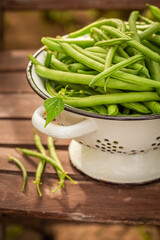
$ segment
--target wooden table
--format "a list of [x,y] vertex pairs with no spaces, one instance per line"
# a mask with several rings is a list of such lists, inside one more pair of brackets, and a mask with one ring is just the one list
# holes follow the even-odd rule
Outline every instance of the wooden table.
[[[5,216],[31,217],[45,219],[75,221],[108,223],[151,224],[160,225],[160,181],[145,185],[133,186],[108,184],[96,181],[78,172],[71,166],[68,155],[68,140],[56,140],[56,144],[57,152],[65,169],[73,179],[77,180],[78,184],[74,185],[66,179],[66,189],[55,193],[51,193],[51,189],[57,184],[58,179],[52,167],[47,164],[42,180],[43,183],[41,187],[43,196],[39,197],[36,189],[36,185],[32,182],[34,179],[37,163],[37,159],[24,157],[15,151],[15,147],[26,147],[30,149],[35,149],[31,121],[31,117],[34,110],[44,101],[34,93],[28,84],[25,75],[25,69],[28,61],[27,55],[36,51],[21,51],[1,52],[0,55],[0,215]],[[21,192],[22,182],[22,175],[19,169],[13,164],[9,164],[7,160],[7,154],[10,154],[20,159],[25,166],[28,172],[28,179],[26,189],[24,193]],[[46,147],[46,136],[40,134],[43,143]]]

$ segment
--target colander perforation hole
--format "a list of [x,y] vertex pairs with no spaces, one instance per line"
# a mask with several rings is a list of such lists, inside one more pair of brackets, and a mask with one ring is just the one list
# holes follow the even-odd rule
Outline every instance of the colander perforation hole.
[[157,146],[160,146],[160,143],[158,143]]
[[107,149],[105,147],[101,147],[102,150]]
[[156,146],[156,143],[152,143],[151,146]]
[[101,143],[102,142],[98,139],[97,138],[97,143]]
[[111,147],[116,148],[118,146],[113,146]]
[[118,144],[118,141],[113,141],[114,144]]
[[111,145],[111,143],[107,143],[107,145]]
[[140,152],[144,152],[144,150],[140,150]]
[[119,149],[123,149],[123,146],[119,146]]
[[105,139],[103,140],[108,142],[110,140],[107,139]]
[[155,139],[158,140],[160,141],[160,136],[159,136]]
[[100,146],[98,145],[94,145],[98,148],[100,148]]
[[155,150],[159,148],[155,147],[152,149]]

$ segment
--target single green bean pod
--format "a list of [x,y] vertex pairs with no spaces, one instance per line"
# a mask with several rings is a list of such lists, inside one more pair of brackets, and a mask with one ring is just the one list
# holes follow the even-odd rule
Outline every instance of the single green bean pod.
[[16,163],[21,170],[23,174],[23,182],[22,191],[24,191],[26,185],[27,177],[27,173],[25,168],[21,162],[16,158],[15,158],[10,155],[8,155],[8,161],[11,162],[12,161]]
[[147,102],[143,102],[146,107],[147,105],[147,109],[148,108],[155,114],[159,114],[160,112],[160,103],[155,101],[149,101]]

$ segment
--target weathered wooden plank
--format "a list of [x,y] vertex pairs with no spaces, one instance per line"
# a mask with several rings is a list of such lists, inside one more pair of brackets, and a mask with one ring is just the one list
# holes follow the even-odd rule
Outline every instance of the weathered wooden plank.
[[35,50],[13,50],[11,51],[1,51],[0,54],[0,71],[9,71],[7,70],[14,71],[20,71],[25,70],[29,61],[27,57],[30,53],[31,54],[35,53]]
[[25,216],[32,217],[56,220],[65,220],[86,222],[131,223],[138,224],[143,223],[160,225],[160,206],[159,202],[160,194],[160,183],[156,183],[139,186],[124,186],[108,184],[95,181],[80,181],[75,185],[67,181],[65,190],[62,189],[55,193],[51,193],[52,188],[58,184],[56,180],[44,178],[42,191],[43,195],[42,198],[39,197],[35,186],[32,182],[33,178],[29,176],[28,178],[26,191],[21,194],[22,180],[21,176],[5,174],[0,174],[0,212],[1,214]]
[[[33,128],[33,127],[30,120],[0,120],[0,146],[7,146],[11,147],[15,146],[32,146],[34,145]],[[58,148],[62,148],[67,147],[70,141],[71,140],[60,140],[56,139],[55,141],[56,145]],[[43,144],[47,145],[47,136],[41,133],[39,133],[40,136]]]
[[[108,9],[127,9],[125,10],[132,9],[144,9],[145,7],[146,1],[144,0],[138,1],[140,0],[120,0],[122,1],[116,0],[100,0],[102,1],[96,0],[87,0],[89,1],[81,0],[71,0],[65,1],[47,0],[26,0],[22,1],[16,0],[3,0],[3,8],[12,10],[17,9],[21,9],[19,10],[26,9],[42,10],[61,9],[103,9],[101,10]],[[147,2],[155,5],[160,6],[160,4],[159,0],[148,0]]]
[[[23,155],[14,148],[8,148],[0,147],[1,164],[0,165],[0,173],[5,173],[12,174],[12,173],[21,175],[21,171],[17,166],[16,164],[12,164],[8,163],[8,154],[20,160],[24,166],[27,172],[33,176],[35,175],[35,173],[37,166],[39,162],[39,159],[32,157],[27,157]],[[83,179],[84,177],[84,175],[79,174],[76,170],[76,169],[72,167],[70,163],[68,151],[66,150],[56,150],[56,152],[60,160],[65,171],[69,174],[73,175],[77,178],[79,178]],[[56,177],[56,175],[55,171],[51,165],[47,163],[45,169],[43,176],[44,175],[50,177]],[[35,148],[31,150],[38,151]],[[47,153],[49,156],[48,150]],[[46,149],[47,151],[47,146]]]
[[4,49],[3,48],[3,23],[4,25],[3,16],[2,2],[3,1],[0,1],[0,50]]
[[34,92],[29,85],[26,78],[25,72],[0,72],[0,93],[23,93],[34,93]]
[[33,93],[29,93],[25,94],[0,94],[0,100],[1,104],[2,102],[4,103],[0,105],[0,118],[10,118],[8,119],[15,118],[28,118],[30,119],[33,113],[39,106],[43,105],[43,101],[44,102],[40,97]]

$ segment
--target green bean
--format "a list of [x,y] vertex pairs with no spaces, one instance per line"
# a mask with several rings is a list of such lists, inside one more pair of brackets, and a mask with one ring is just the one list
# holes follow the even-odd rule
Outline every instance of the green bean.
[[[138,63],[134,63],[128,66],[128,67],[139,71],[143,74],[149,78],[150,78],[149,72],[147,68],[144,66]],[[113,63],[118,63],[126,59],[118,56],[114,56],[113,61]]]
[[160,35],[154,35],[152,36],[151,36],[149,40],[155,44],[156,45],[160,47]]
[[124,106],[123,113],[121,114],[125,115],[129,115],[130,111],[130,109],[129,109],[125,107]]
[[111,75],[118,70],[129,65],[130,64],[131,64],[139,60],[144,59],[144,56],[142,55],[136,55],[134,56],[129,59],[127,59],[105,70],[101,73],[94,77],[90,83],[90,87],[91,86],[97,82],[101,81],[102,80],[106,77],[110,76]]
[[[141,73],[148,77],[149,79],[150,77],[149,72],[147,68],[144,66],[138,63],[134,63],[128,66],[128,67],[133,69],[136,70],[135,72],[132,73],[135,74],[136,74],[136,71],[138,75],[139,72],[140,73]],[[118,63],[126,59],[117,55],[116,54],[113,58],[113,63]],[[106,54],[102,54],[101,56],[101,53],[92,52],[92,56],[95,55],[96,55],[104,59],[106,59]],[[127,73],[127,70],[126,71]]]
[[102,40],[106,40],[109,38],[98,28],[93,27],[93,28],[90,29],[90,33],[94,33],[98,35],[101,41]]
[[35,65],[39,65],[43,66],[43,64],[42,64],[34,57],[30,54],[31,55],[28,55],[29,60]]
[[21,170],[23,175],[23,182],[22,191],[24,191],[26,185],[27,177],[27,173],[25,168],[21,162],[16,158],[15,158],[10,155],[8,155],[8,160],[9,162],[12,161],[16,163]]
[[90,47],[94,45],[95,41],[92,39],[87,39],[71,38],[59,38],[61,39],[57,38],[53,38],[47,37],[47,39],[51,41],[59,44],[61,43],[76,44],[79,46],[81,46],[83,48]]
[[[40,159],[40,161],[38,165],[36,170],[36,174],[34,183],[38,184],[37,185],[37,189],[40,197],[41,195],[42,197],[42,194],[40,190],[39,185],[42,184],[41,181],[41,176],[43,172],[45,165],[45,161],[44,159]],[[46,152],[41,142],[41,140],[39,136],[34,129],[34,138],[35,144],[40,153],[43,153],[41,154],[46,155]]]
[[147,56],[153,60],[157,62],[160,62],[160,55],[154,52],[140,43],[139,43],[133,39],[126,35],[122,32],[121,32],[117,29],[111,27],[105,26],[104,26],[101,28],[105,31],[110,32],[108,33],[112,34],[117,37],[127,37],[130,41],[127,42],[128,45],[132,47],[133,47],[146,56]]
[[65,43],[61,43],[61,45],[64,51],[70,56],[81,63],[82,63],[87,66],[98,71],[102,71],[104,67],[103,66],[100,62],[99,64],[98,62],[93,60],[81,53],[75,49],[74,50],[73,46]]
[[97,56],[96,56],[93,54],[87,51],[86,51],[78,46],[74,45],[75,46],[71,46],[80,53],[91,59],[92,59],[100,63],[104,64],[105,62],[103,59]]
[[69,59],[64,59],[63,62],[64,63],[68,65],[74,63],[74,59],[73,59],[69,57],[67,58]]
[[98,95],[90,96],[82,98],[77,99],[79,98],[74,99],[74,98],[67,100],[65,98],[65,103],[71,106],[76,107],[91,107],[95,105],[117,104],[132,102],[152,101],[160,101],[160,97],[154,92],[129,92],[127,93],[117,93],[102,95]]
[[97,105],[99,106],[96,105],[91,107],[93,108],[92,109],[96,111],[98,113],[102,115],[107,115],[108,113],[107,108],[106,107],[102,105]]
[[96,75],[98,74],[98,72],[93,70],[94,71],[88,71],[82,70],[78,70],[77,73],[83,74]]
[[149,48],[153,51],[159,54],[160,54],[160,48],[149,41],[148,40],[144,40],[143,39],[142,44]]
[[140,42],[140,39],[138,33],[137,34],[136,22],[139,16],[139,12],[137,11],[132,11],[129,17],[128,23],[129,21],[129,27],[130,31],[134,31],[133,32],[132,38],[138,42]]
[[155,33],[160,30],[160,23],[156,22],[152,24],[151,23],[150,27],[141,33],[139,35],[141,42],[143,40],[147,40],[148,39]]
[[151,13],[154,17],[156,20],[160,21],[160,8],[157,7],[153,5],[147,4],[147,6],[149,9]]
[[[64,171],[63,167],[56,153],[55,147],[54,144],[54,139],[52,137],[48,136],[47,140],[47,144],[49,152],[51,158],[55,160],[57,164],[62,170],[63,171]],[[65,178],[61,171],[57,170],[57,173],[59,177],[60,181],[59,185],[64,187],[64,180]]]
[[90,72],[91,68],[90,68],[85,65],[81,63],[73,63],[69,65],[68,64],[68,69],[73,72],[77,72],[79,70],[83,70],[88,71],[89,70]]
[[125,58],[129,58],[129,56],[127,52],[125,51],[124,50],[122,47],[118,46],[117,51],[120,56],[121,57]]
[[[36,65],[35,68],[36,72],[40,77],[47,78],[51,80],[53,80],[57,82],[61,82],[63,81],[67,83],[73,83],[80,84],[89,85],[89,84],[93,77],[93,75],[80,74],[67,72],[58,71],[46,68],[44,66]],[[123,82],[116,79],[110,78],[111,80],[108,84],[108,88],[120,89],[124,90],[143,91],[152,91],[153,89],[147,86],[143,86],[135,84],[127,83]],[[94,85],[102,87],[104,86],[103,82],[99,82]],[[121,77],[125,78],[124,73],[122,73],[118,75],[124,75]],[[127,76],[128,77],[129,73]],[[137,77],[140,78],[142,77]]]
[[95,47],[90,47],[85,49],[85,50],[97,53],[101,53],[106,54],[108,51],[105,49],[101,47],[97,47],[93,46]]
[[[112,46],[109,50],[106,56],[105,64],[104,69],[105,71],[110,68],[112,63],[113,57],[117,48],[117,46]],[[104,80],[105,82],[104,87],[105,92],[107,87],[107,86],[110,79],[110,76],[108,77]]]
[[126,68],[122,68],[121,71],[124,72],[135,75],[137,76],[140,72],[141,71],[137,70]]
[[144,22],[148,24],[152,24],[153,22],[153,21],[141,15],[139,15],[139,18],[144,21]]
[[59,52],[60,53],[64,53],[63,49],[61,48],[60,44],[57,43],[52,41],[45,37],[42,37],[41,41],[44,45],[48,47],[48,49]]
[[108,115],[114,115],[112,116],[118,115],[119,111],[118,105],[116,104],[111,104],[107,106],[108,111]]
[[[153,79],[159,82],[160,82],[160,65],[157,63],[149,59],[146,59],[146,62],[152,78]],[[159,96],[160,96],[160,88],[156,88],[156,91]]]
[[150,101],[148,102],[143,102],[145,106],[147,106],[154,114],[159,113],[160,113],[160,103],[155,101]]
[[116,71],[118,72],[112,73],[112,75],[113,77],[122,81],[125,81],[131,83],[146,85],[151,87],[160,88],[160,83],[152,79],[145,78],[140,76],[136,76],[131,74],[125,73],[121,71]]
[[122,106],[129,109],[134,110],[140,113],[147,114],[152,112],[145,106],[141,103],[137,102],[131,102],[129,103],[121,103]]
[[120,29],[122,29],[122,31],[125,31],[125,25],[123,21],[119,19],[101,19],[103,20],[96,21],[88,25],[83,28],[80,28],[82,29],[76,31],[69,34],[69,37],[73,38],[76,37],[82,36],[90,32],[90,29],[94,27],[100,28],[103,25],[110,25],[114,27],[116,27]]
[[[96,56],[104,60],[106,59],[106,55],[108,51],[104,54],[105,53],[101,53],[90,51],[91,50],[87,51],[89,50],[84,50],[88,53],[91,53],[93,55],[91,56]],[[107,48],[107,50],[108,50],[108,49]]]
[[30,150],[22,148],[16,148],[17,150],[21,152],[25,155],[32,156],[38,158],[43,159],[47,162],[51,164],[51,165],[62,173],[66,177],[74,183],[75,183],[74,180],[71,179],[66,172],[63,171],[58,165],[55,160],[50,157],[44,155],[40,153]]
[[100,41],[96,43],[95,42],[95,46],[113,46],[118,44],[119,45],[129,40],[125,38],[113,38],[115,39],[111,39]]
[[58,53],[56,57],[59,61],[66,61],[64,60],[68,59],[68,55],[64,53]]
[[60,61],[53,56],[52,55],[51,63],[52,64],[50,64],[52,68],[57,68],[55,69],[61,70],[67,72],[69,71],[68,67],[69,66],[65,64]]
[[95,33],[90,33],[91,38],[94,39],[95,42],[97,42],[101,40],[101,38],[99,37],[100,36]]
[[45,67],[50,67],[51,60],[52,56],[52,52],[49,50],[47,50],[47,52],[44,64]]
[[134,56],[136,54],[142,54],[140,52],[135,49],[131,48],[133,47],[128,46],[125,50],[129,56],[130,57]]

